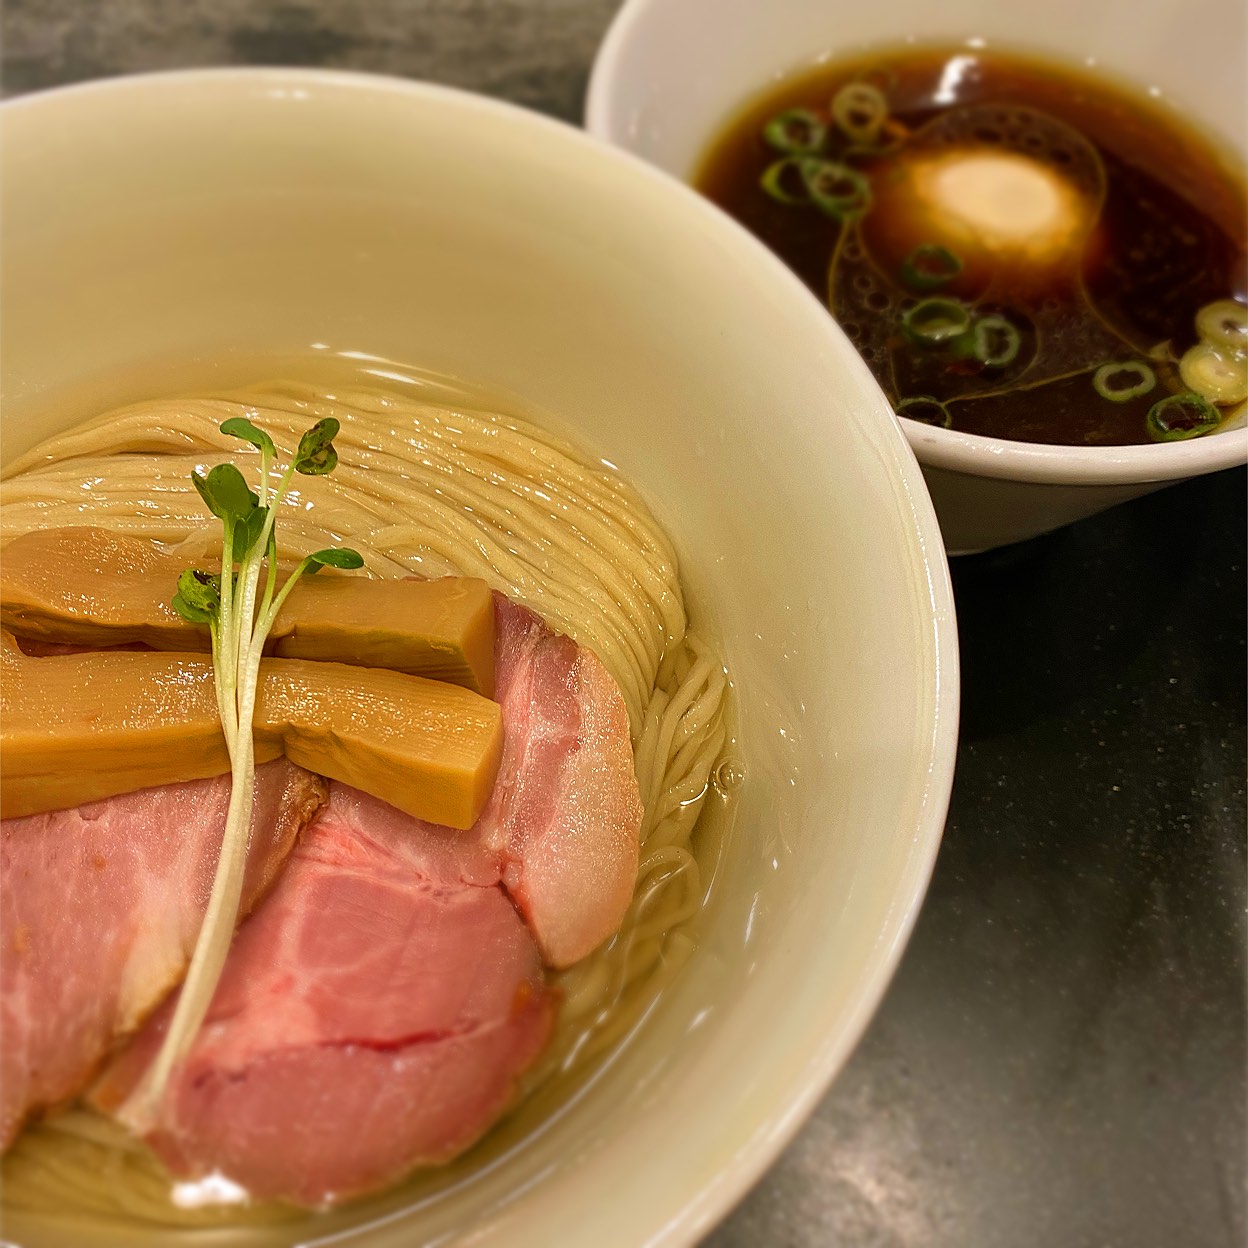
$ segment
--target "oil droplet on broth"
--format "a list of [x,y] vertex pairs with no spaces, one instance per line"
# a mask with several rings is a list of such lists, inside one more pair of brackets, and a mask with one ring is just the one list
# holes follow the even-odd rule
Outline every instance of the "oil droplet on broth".
[[745,771],[743,762],[738,758],[729,756],[722,759],[712,771],[711,783],[716,792],[723,796],[728,796],[738,791],[745,781]]

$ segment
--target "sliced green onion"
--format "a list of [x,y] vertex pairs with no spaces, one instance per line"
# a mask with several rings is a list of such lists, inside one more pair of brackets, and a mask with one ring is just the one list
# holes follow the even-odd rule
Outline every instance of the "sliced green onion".
[[973,327],[972,352],[975,358],[989,368],[1003,368],[1015,360],[1021,347],[1021,336],[1017,328],[1004,317],[997,315],[987,315],[976,320]]
[[1101,397],[1114,402],[1125,402],[1149,393],[1156,385],[1156,373],[1147,365],[1136,361],[1109,362],[1098,368],[1092,379],[1093,387]]
[[852,141],[858,143],[872,143],[878,135],[889,114],[887,99],[879,87],[867,82],[855,82],[842,87],[836,94],[831,103],[832,117],[839,129]]
[[1248,357],[1219,349],[1206,340],[1189,349],[1180,360],[1179,371],[1184,385],[1210,402],[1217,404],[1236,404],[1248,397]]
[[857,219],[866,213],[872,201],[870,183],[864,175],[844,164],[809,156],[801,161],[801,173],[811,200],[827,214],[842,222]]
[[1234,300],[1226,299],[1208,304],[1197,313],[1195,320],[1197,332],[1202,340],[1216,348],[1238,354],[1248,353],[1248,308]]
[[902,315],[901,325],[906,336],[919,345],[932,346],[944,344],[968,331],[971,325],[971,314],[967,306],[956,300],[941,298],[930,298],[919,302]]
[[924,290],[935,289],[951,280],[961,272],[963,267],[961,260],[946,247],[936,244],[922,244],[914,249],[902,265],[901,274],[903,280],[911,289]]
[[1185,440],[1205,434],[1216,428],[1222,419],[1217,409],[1201,396],[1194,393],[1167,396],[1153,405],[1147,413],[1146,427],[1150,437],[1157,441]]
[[945,428],[951,428],[952,418],[945,404],[931,396],[918,396],[904,399],[895,406],[897,414],[924,424]]
[[801,169],[802,159],[797,157],[788,157],[775,162],[766,169],[760,178],[760,187],[771,197],[782,203],[792,205],[810,203],[810,196]]
[[827,127],[817,114],[808,109],[794,108],[781,113],[765,124],[762,134],[765,141],[776,150],[792,154],[811,154],[819,151],[823,146],[827,132]]

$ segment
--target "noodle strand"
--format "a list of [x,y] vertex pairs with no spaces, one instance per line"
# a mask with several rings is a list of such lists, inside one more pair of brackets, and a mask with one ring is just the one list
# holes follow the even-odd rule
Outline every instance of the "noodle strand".
[[[284,549],[299,557],[332,541],[359,549],[372,576],[478,575],[596,653],[621,688],[629,715],[644,813],[637,887],[620,932],[593,955],[552,979],[563,997],[560,1023],[546,1054],[526,1079],[526,1096],[560,1076],[584,1070],[628,1037],[695,949],[690,923],[701,910],[718,848],[709,832],[695,838],[695,824],[709,801],[725,811],[727,800],[711,779],[725,745],[728,681],[721,659],[689,628],[674,550],[638,495],[614,472],[585,460],[564,443],[524,421],[496,415],[473,393],[451,394],[445,405],[355,388],[327,395],[310,386],[285,382],[224,396],[143,403],[84,423],[14,461],[0,490],[0,541],[36,529],[87,523],[182,546],[191,560],[202,545],[203,508],[190,483],[191,468],[228,459],[254,475],[256,459],[219,431],[221,421],[244,414],[290,446],[313,419],[339,419],[339,470],[318,482],[315,503],[292,488],[280,520]],[[3,1162],[5,1200],[11,1207],[59,1215],[175,1225],[270,1221],[297,1215],[277,1205],[181,1208],[170,1200],[170,1179],[146,1148],[113,1122],[85,1109],[71,1109],[27,1130]]]

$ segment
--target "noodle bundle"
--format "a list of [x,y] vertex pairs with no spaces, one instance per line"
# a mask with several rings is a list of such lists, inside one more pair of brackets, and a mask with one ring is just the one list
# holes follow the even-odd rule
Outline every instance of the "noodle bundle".
[[[296,484],[282,499],[280,524],[285,555],[301,556],[328,544],[346,543],[362,553],[368,574],[383,577],[459,574],[480,577],[598,655],[621,689],[629,717],[644,813],[640,863],[633,900],[619,934],[590,957],[552,978],[565,999],[553,1043],[525,1084],[529,1093],[558,1074],[581,1070],[624,1038],[694,946],[688,926],[702,906],[715,844],[695,842],[694,827],[708,800],[725,802],[737,778],[727,763],[716,769],[727,739],[728,675],[711,645],[690,630],[674,550],[635,491],[606,465],[593,463],[535,425],[488,411],[488,403],[463,391],[445,405],[353,386],[330,394],[311,385],[283,383],[215,397],[144,402],[97,418],[44,443],[10,465],[0,495],[0,541],[37,529],[88,524],[178,545],[191,563],[207,550],[209,529],[190,471],[230,459],[254,477],[256,457],[218,429],[224,419],[246,415],[286,448],[316,419],[337,418],[339,467],[307,496]],[[26,1131],[4,1162],[5,1201],[15,1208],[164,1223],[271,1219],[287,1213],[279,1207],[183,1209],[170,1201],[170,1180],[144,1146],[110,1121],[84,1109],[72,1109]]]

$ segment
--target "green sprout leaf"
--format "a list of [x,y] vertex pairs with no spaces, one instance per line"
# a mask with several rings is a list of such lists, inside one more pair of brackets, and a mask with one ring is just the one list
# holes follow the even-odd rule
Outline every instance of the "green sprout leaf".
[[258,505],[258,496],[248,488],[240,471],[234,465],[226,463],[214,466],[205,477],[192,471],[192,481],[212,514],[223,520],[242,518]]
[[310,455],[295,462],[295,470],[302,475],[324,475],[330,473],[337,466],[338,458],[335,448],[330,444]]
[[197,569],[188,568],[182,572],[179,578],[177,592],[185,603],[195,610],[215,614],[220,606],[220,577]]
[[214,617],[211,612],[195,606],[188,602],[181,593],[176,593],[171,600],[171,605],[178,615],[194,624],[211,624]]
[[304,561],[308,564],[306,571],[313,575],[322,566],[340,569],[357,569],[364,566],[364,560],[356,550],[345,548],[327,548],[308,555]]
[[340,430],[340,422],[333,418],[326,418],[314,424],[302,437],[295,456],[296,460],[308,458],[330,445]]
[[179,577],[177,590],[171,602],[175,611],[185,619],[198,624],[210,624],[216,617],[220,607],[220,578],[200,570],[187,568]]
[[206,478],[198,472],[193,470],[191,474],[192,482],[202,499],[213,515],[221,519],[221,513],[217,508],[216,502],[208,489]]
[[[234,535],[234,554],[237,559],[243,559],[253,551],[260,539],[270,510],[256,505],[238,521]],[[270,539],[271,543],[274,537],[271,530]]]
[[271,456],[275,456],[276,449],[272,439],[249,420],[242,417],[237,417],[226,420],[219,427],[221,432],[245,441]]
[[305,475],[323,475],[331,472],[338,462],[337,453],[331,442],[340,430],[340,423],[334,418],[327,418],[318,422],[304,434],[300,441],[294,464],[295,471]]

